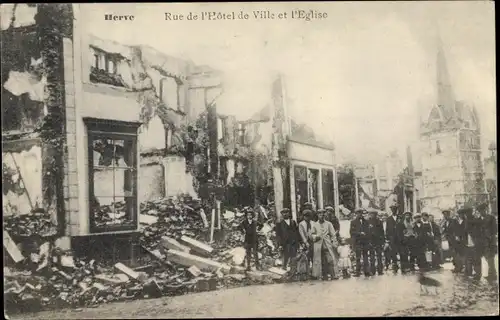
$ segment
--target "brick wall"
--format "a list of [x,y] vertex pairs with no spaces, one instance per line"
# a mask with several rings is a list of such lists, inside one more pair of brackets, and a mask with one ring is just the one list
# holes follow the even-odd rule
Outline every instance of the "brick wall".
[[78,199],[79,189],[79,183],[77,171],[77,153],[76,146],[77,142],[76,131],[75,85],[74,80],[73,49],[73,44],[70,39],[64,38],[63,43],[64,67],[65,100],[66,108],[66,125],[67,151],[65,155],[64,180],[64,194],[66,214],[66,235],[79,235],[79,204]]

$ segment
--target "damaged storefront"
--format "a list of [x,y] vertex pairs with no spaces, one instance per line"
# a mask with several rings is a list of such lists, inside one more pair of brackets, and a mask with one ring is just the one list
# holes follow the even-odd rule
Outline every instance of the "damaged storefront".
[[[139,46],[126,46],[87,34],[81,19],[80,6],[18,5],[2,9],[2,17],[9,15],[12,19],[2,20],[2,42],[6,44],[2,61],[3,210],[6,215],[24,215],[39,211],[47,212],[48,219],[61,230],[54,237],[63,238],[64,248],[80,253],[92,254],[113,257],[121,255],[107,252],[124,246],[107,244],[121,241],[133,257],[130,246],[139,230],[139,203],[185,194],[196,197],[193,176],[184,159],[190,158],[188,127],[205,111],[207,98],[206,79],[214,81],[206,67],[202,70],[191,62],[164,55],[149,47]],[[53,15],[66,17],[55,22]]]
[[160,200],[167,197],[183,195],[196,197],[192,171],[188,169],[190,137],[188,129],[205,108],[205,101],[195,101],[196,93],[193,83],[196,78],[196,67],[192,63],[165,55],[149,47],[139,46],[126,46],[81,32],[79,41],[74,41],[74,52],[82,52],[80,67],[75,64],[75,79],[82,82],[75,85],[76,114],[75,119],[75,134],[84,138],[82,142],[76,144],[74,157],[86,161],[78,161],[75,170],[78,176],[77,195],[73,201],[78,204],[80,214],[72,220],[74,228],[72,232],[75,253],[92,251],[99,255],[115,257],[120,260],[127,259],[131,265],[135,263],[141,215],[139,207],[141,203]]
[[307,141],[292,137],[288,139],[287,150],[290,166],[290,182],[289,187],[293,196],[291,198],[291,208],[293,219],[299,219],[305,203],[310,203],[314,209],[324,208],[327,206],[331,206],[335,208],[337,217],[339,215],[338,208],[338,192],[336,174],[334,163],[334,148],[317,142]]
[[206,106],[216,98],[220,79],[207,67],[198,67],[182,60],[166,56],[149,47],[130,47],[88,35],[81,20],[80,5],[12,5],[11,17],[19,10],[32,14],[27,26],[17,17],[6,27],[2,18],[2,43],[7,44],[2,61],[3,164],[4,256],[7,262],[4,292],[9,313],[40,309],[97,305],[104,302],[182,294],[237,285],[270,283],[282,279],[284,273],[274,268],[279,252],[269,224],[260,240],[264,266],[274,271],[243,273],[236,250],[244,244],[239,228],[245,213],[227,211],[221,226],[230,233],[224,243],[206,244],[207,222],[195,211],[200,209],[187,197],[169,198],[185,194],[195,196],[195,179],[200,176],[193,168],[208,172],[204,143],[207,129]]

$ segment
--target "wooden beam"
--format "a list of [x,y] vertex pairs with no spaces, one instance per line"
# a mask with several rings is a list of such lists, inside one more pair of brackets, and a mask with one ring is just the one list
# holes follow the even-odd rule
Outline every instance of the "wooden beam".
[[190,254],[181,251],[173,250],[169,250],[167,253],[167,259],[172,262],[182,265],[186,267],[196,266],[201,270],[207,270],[213,272],[215,272],[220,269],[227,272],[231,270],[230,266],[223,264],[219,263],[215,261]]
[[7,231],[3,231],[3,246],[15,263],[17,263],[25,259],[21,252],[15,243],[10,236]]
[[210,255],[213,251],[214,249],[210,246],[206,244],[189,237],[185,236],[182,236],[180,240],[181,242],[191,249],[192,252],[195,253],[205,256],[206,256]]
[[162,246],[166,249],[171,249],[181,251],[188,253],[190,252],[190,248],[184,245],[183,245],[176,240],[172,238],[165,236],[163,237],[162,237],[160,242]]

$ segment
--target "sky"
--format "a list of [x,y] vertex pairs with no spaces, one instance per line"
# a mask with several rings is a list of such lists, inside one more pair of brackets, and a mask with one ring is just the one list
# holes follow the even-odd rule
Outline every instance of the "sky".
[[[322,139],[333,141],[340,159],[376,161],[394,149],[404,152],[405,146],[418,140],[419,104],[430,105],[435,101],[435,70],[437,29],[440,36],[456,98],[473,103],[478,110],[483,134],[483,146],[496,139],[496,103],[494,2],[435,2],[350,2],[165,4],[81,4],[82,18],[85,24],[84,30],[97,36],[130,45],[142,44],[151,46],[166,54],[190,59],[197,64],[211,66],[225,73],[224,93],[218,102],[218,108],[224,113],[233,114],[242,119],[249,117],[270,102],[271,83],[278,72],[286,78],[289,114],[297,121],[309,124]],[[190,11],[197,14],[203,11],[236,12],[244,11],[250,14],[250,19],[237,21],[165,21],[164,12],[187,15]],[[269,10],[275,13],[289,12],[295,9],[311,10],[327,13],[327,18],[319,20],[257,20],[252,18],[252,10]],[[135,15],[134,21],[104,21],[104,15],[109,13],[120,15]]]

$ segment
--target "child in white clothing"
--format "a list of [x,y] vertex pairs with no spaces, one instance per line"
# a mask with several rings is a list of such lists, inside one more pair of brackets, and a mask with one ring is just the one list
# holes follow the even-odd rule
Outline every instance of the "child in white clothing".
[[345,239],[341,239],[341,244],[338,248],[339,258],[339,269],[343,271],[342,272],[344,278],[349,278],[350,276],[351,262],[350,254],[351,256],[351,250],[348,244],[347,245]]

